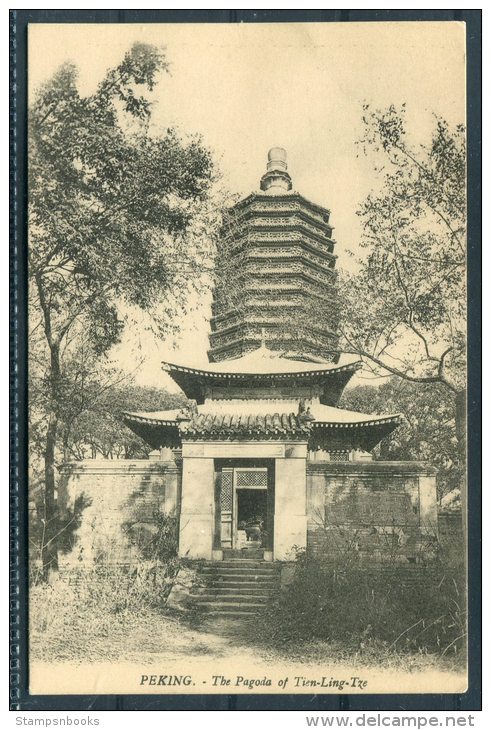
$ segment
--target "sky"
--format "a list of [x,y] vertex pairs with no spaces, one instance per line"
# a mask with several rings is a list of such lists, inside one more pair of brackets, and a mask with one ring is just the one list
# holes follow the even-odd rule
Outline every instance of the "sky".
[[[265,170],[267,150],[274,145],[287,149],[289,170],[295,190],[331,210],[339,266],[349,266],[348,250],[357,251],[361,228],[355,211],[374,185],[372,161],[360,155],[355,143],[362,135],[362,105],[366,101],[376,108],[406,104],[408,129],[415,143],[425,143],[431,133],[435,114],[443,117],[452,125],[465,121],[465,27],[463,23],[425,22],[362,23],[206,24],[33,24],[29,26],[29,87],[30,93],[68,59],[79,67],[81,93],[89,93],[112,66],[116,65],[136,40],[165,46],[171,73],[164,75],[154,93],[154,121],[164,126],[176,126],[184,132],[202,134],[204,144],[213,150],[223,177],[222,187],[245,196],[257,188]],[[112,356],[126,368],[135,360],[130,354],[136,338],[147,360],[135,374],[139,384],[170,386],[170,379],[159,370],[162,358],[197,365],[206,363],[207,325],[202,321],[208,310],[206,301],[200,313],[184,320],[179,340],[156,342],[143,333],[131,332]]]

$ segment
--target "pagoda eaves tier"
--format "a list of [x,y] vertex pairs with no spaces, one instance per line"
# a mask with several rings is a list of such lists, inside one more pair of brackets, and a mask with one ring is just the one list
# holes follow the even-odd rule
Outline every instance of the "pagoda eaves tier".
[[285,150],[274,148],[268,154],[267,170],[261,179],[260,190],[240,201],[226,212],[221,233],[218,268],[222,273],[213,295],[209,358],[213,362],[239,357],[258,348],[265,334],[269,349],[335,360],[338,348],[336,282],[333,230],[329,209],[312,202],[294,190],[287,167]]
[[383,438],[394,430],[400,422],[399,414],[376,416],[340,409],[336,405],[346,384],[362,363],[343,355],[337,364],[304,362],[287,359],[263,346],[236,360],[209,365],[205,370],[164,362],[163,367],[193,403],[188,409],[148,412],[124,413],[124,422],[154,448],[181,448],[183,441],[218,440],[285,440],[307,442],[310,452],[318,451],[346,453],[353,450],[370,451]]

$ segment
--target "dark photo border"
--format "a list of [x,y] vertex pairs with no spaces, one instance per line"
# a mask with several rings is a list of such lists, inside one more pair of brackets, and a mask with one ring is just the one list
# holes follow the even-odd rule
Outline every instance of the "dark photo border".
[[[117,10],[12,10],[10,14],[10,516],[10,596],[11,624],[10,629],[11,709],[16,711],[79,710],[144,710],[243,711],[306,710],[310,713],[326,711],[477,711],[481,709],[481,333],[481,223],[482,205],[481,182],[481,10]],[[27,186],[27,27],[29,23],[191,23],[372,22],[377,21],[460,21],[466,23],[467,65],[468,202],[468,434],[469,496],[468,503],[469,607],[469,690],[464,694],[318,695],[77,695],[42,696],[29,694],[28,659],[28,548],[27,525],[28,505],[27,482]]]

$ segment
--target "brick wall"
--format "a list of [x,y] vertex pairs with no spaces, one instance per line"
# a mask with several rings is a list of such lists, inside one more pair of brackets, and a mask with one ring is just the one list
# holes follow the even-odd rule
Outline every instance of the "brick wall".
[[426,465],[414,462],[312,462],[307,467],[308,552],[328,562],[349,562],[376,564],[386,563],[411,565],[431,558],[435,551],[434,538],[438,531],[436,505],[436,471]]
[[139,554],[134,544],[135,540],[155,531],[159,514],[176,516],[180,489],[180,471],[174,462],[110,460],[88,460],[65,465],[62,469],[58,490],[58,501],[61,515],[69,519],[73,516],[77,525],[73,535],[73,549],[60,557],[60,564],[65,565],[91,564],[100,559],[115,564],[132,562]]
[[[437,525],[435,470],[414,462],[310,462],[307,467],[307,504],[308,526],[307,550],[325,560],[355,560],[369,565],[385,563],[414,564],[431,556]],[[79,518],[73,534],[73,549],[59,557],[62,566],[91,564],[99,558],[114,564],[128,563],[138,558],[138,551],[132,543],[135,530],[151,532],[155,529],[156,514],[176,515],[179,510],[181,475],[180,465],[172,461],[88,461],[66,465],[62,470],[58,495],[61,513],[70,518],[75,508]]]

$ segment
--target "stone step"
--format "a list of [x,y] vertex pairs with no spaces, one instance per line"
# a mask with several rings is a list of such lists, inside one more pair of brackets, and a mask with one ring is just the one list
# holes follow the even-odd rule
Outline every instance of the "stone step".
[[225,567],[252,568],[264,568],[269,570],[278,571],[279,569],[276,564],[259,560],[239,559],[241,560],[233,560],[211,561],[204,564],[204,567],[221,568]]
[[227,609],[211,609],[206,612],[206,617],[219,617],[238,618],[247,619],[250,621],[257,621],[255,612],[245,611],[234,609],[231,610]]
[[259,581],[231,580],[227,578],[226,580],[214,580],[207,583],[210,587],[221,589],[238,589],[253,590],[255,589],[271,591],[276,589],[280,586],[278,581],[261,580]]
[[279,581],[266,575],[248,576],[248,577],[241,575],[222,575],[220,576],[215,576],[205,582],[209,585],[213,585],[218,586],[227,584],[230,588],[230,582],[234,585],[240,585],[245,588],[248,586],[256,586],[271,587],[279,585]]
[[246,566],[241,564],[225,565],[219,564],[221,565],[204,565],[202,568],[202,572],[206,574],[212,574],[216,573],[225,574],[231,573],[250,574],[260,574],[277,575],[278,571],[276,568],[259,566]]
[[270,596],[237,594],[215,594],[208,593],[202,594],[196,597],[196,602],[200,604],[205,603],[217,603],[219,604],[223,602],[230,603],[241,603],[264,604],[268,602]]
[[255,585],[245,586],[241,583],[231,586],[228,584],[212,584],[207,586],[206,589],[207,593],[214,594],[230,594],[245,595],[270,596],[274,593],[277,586],[272,586],[258,587]]
[[227,574],[208,576],[204,576],[211,582],[229,583],[230,582],[255,585],[260,584],[277,584],[278,582],[277,578],[269,575],[244,575],[232,573],[233,574]]
[[224,611],[249,613],[253,613],[264,609],[264,603],[248,603],[241,601],[224,601],[203,601],[198,604],[200,607],[215,613]]
[[264,560],[264,549],[259,548],[255,548],[235,549],[225,548],[223,551],[223,559],[253,559]]

